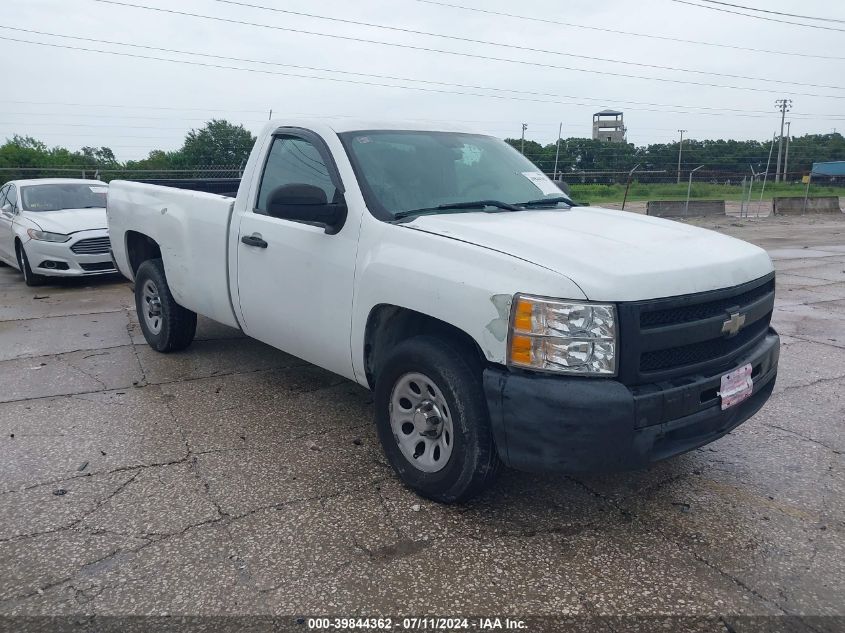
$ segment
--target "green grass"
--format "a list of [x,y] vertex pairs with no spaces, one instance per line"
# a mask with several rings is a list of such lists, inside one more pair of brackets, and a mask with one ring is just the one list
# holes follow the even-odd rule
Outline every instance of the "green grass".
[[[667,200],[685,200],[687,195],[687,184],[655,184],[634,182],[629,186],[628,201]],[[604,185],[600,184],[582,184],[570,183],[573,198],[577,201],[593,203],[605,202],[621,202],[624,196],[625,184]],[[693,183],[690,193],[691,199],[741,200],[743,196],[742,186],[704,183]],[[806,186],[801,184],[767,182],[763,197],[768,200],[775,196],[794,196],[803,197]],[[810,190],[810,196],[845,196],[845,187],[833,187],[812,184]],[[762,183],[755,183],[751,198],[759,201]]]

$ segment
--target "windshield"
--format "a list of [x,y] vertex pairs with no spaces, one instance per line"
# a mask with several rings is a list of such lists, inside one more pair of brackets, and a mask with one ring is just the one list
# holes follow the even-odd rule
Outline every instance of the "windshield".
[[392,219],[410,211],[436,209],[440,206],[481,201],[494,201],[507,204],[518,204],[545,198],[559,198],[564,195],[537,167],[504,141],[485,135],[445,132],[401,131],[366,131],[345,133],[340,135],[357,170],[370,210],[383,219]]
[[94,184],[70,183],[53,183],[51,184],[30,185],[21,187],[21,203],[24,210],[37,212],[98,207],[105,208],[108,186],[100,183]]

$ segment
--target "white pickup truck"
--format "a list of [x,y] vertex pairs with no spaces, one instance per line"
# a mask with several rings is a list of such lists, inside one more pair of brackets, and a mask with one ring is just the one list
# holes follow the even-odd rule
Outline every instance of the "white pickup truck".
[[777,372],[779,338],[769,325],[774,303],[774,273],[770,258],[759,247],[710,231],[667,220],[618,211],[577,206],[521,154],[494,137],[441,126],[343,121],[274,121],[265,127],[252,150],[236,198],[123,181],[110,183],[107,212],[114,259],[121,273],[134,281],[138,316],[147,342],[161,353],[183,349],[192,342],[199,313],[373,390],[376,427],[385,453],[400,479],[420,494],[446,503],[467,499],[489,485],[503,464],[524,470],[601,471],[635,468],[699,447],[728,433],[759,410],[772,392]]

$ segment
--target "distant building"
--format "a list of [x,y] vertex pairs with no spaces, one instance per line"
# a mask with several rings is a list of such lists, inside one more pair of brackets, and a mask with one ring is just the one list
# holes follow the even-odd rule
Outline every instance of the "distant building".
[[623,143],[626,142],[626,128],[624,124],[624,117],[622,111],[604,110],[593,114],[593,127],[592,136],[593,140],[599,140],[605,142]]

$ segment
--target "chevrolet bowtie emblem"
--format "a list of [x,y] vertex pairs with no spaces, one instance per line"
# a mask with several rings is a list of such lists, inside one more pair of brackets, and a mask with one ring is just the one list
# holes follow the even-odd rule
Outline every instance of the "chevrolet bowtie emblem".
[[744,325],[746,321],[746,314],[736,313],[731,313],[729,318],[723,322],[721,332],[728,337],[732,337],[738,333]]

